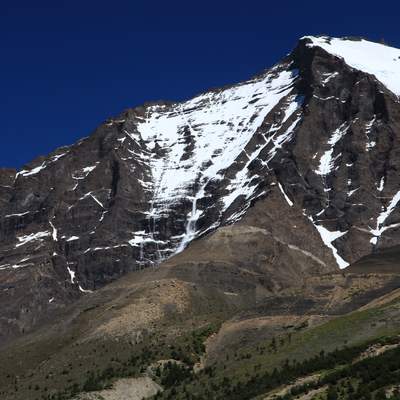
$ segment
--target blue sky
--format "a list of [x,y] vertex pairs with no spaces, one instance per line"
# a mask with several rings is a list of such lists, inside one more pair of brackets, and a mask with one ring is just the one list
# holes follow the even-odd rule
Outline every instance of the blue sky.
[[2,98],[0,111],[1,127],[0,166],[19,168],[37,156],[45,154],[62,145],[71,144],[81,137],[89,135],[94,128],[108,117],[147,101],[160,99],[179,100],[188,98],[203,90],[243,80],[278,61],[294,47],[299,37],[309,34],[326,34],[334,36],[355,35],[377,40],[383,38],[394,47],[400,47],[399,23],[400,7],[395,1],[382,1],[369,4],[365,1],[243,1],[236,3],[232,1],[133,1],[122,0],[18,1],[2,2],[0,10],[0,85]]

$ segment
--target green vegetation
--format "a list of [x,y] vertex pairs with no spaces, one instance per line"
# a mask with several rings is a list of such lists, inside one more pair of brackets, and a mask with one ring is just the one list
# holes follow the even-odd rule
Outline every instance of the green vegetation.
[[301,394],[305,394],[312,390],[328,385],[327,400],[345,399],[352,400],[366,400],[373,399],[377,400],[389,398],[392,400],[400,400],[400,394],[396,389],[390,397],[386,397],[385,388],[389,388],[400,382],[400,348],[395,348],[380,355],[362,360],[355,363],[349,363],[343,368],[333,371],[327,373],[317,381],[298,386],[293,387],[287,395],[277,398],[277,400],[290,400]]
[[193,374],[191,369],[184,365],[179,364],[175,362],[168,362],[163,368],[160,374],[160,381],[161,385],[165,388],[171,388],[179,384],[187,379],[192,378]]
[[[165,388],[171,388],[183,381],[193,378],[193,365],[199,361],[201,356],[205,351],[204,341],[213,333],[219,329],[219,324],[209,324],[176,338],[175,344],[168,344],[152,336],[147,337],[148,346],[144,342],[132,348],[128,343],[120,343],[120,347],[114,348],[115,353],[120,356],[103,357],[114,352],[103,345],[99,347],[85,348],[86,353],[96,354],[98,362],[93,365],[98,368],[87,369],[82,379],[73,382],[69,379],[70,384],[63,389],[56,392],[36,386],[27,388],[29,392],[37,394],[29,398],[40,400],[66,400],[72,398],[81,392],[92,392],[110,388],[116,379],[141,376],[151,366],[161,360],[169,360],[163,366],[158,365],[155,369],[154,378]],[[63,376],[73,375],[74,364],[70,363],[60,371]],[[54,377],[50,374],[45,377],[51,386]],[[109,365],[101,370],[100,365]],[[18,384],[14,390],[18,391]],[[100,360],[108,360],[103,362]]]
[[[0,397],[12,400],[64,400],[71,399],[81,392],[92,392],[110,388],[117,379],[132,378],[148,375],[164,388],[153,400],[238,400],[263,399],[266,393],[273,392],[280,393],[280,400],[290,400],[316,390],[315,400],[379,400],[400,380],[399,351],[394,349],[374,358],[358,361],[360,354],[373,344],[381,346],[400,343],[398,321],[392,317],[398,311],[398,302],[392,302],[378,307],[340,316],[314,326],[311,319],[264,331],[258,336],[251,331],[238,335],[225,328],[207,350],[207,358],[203,360],[207,339],[219,330],[224,319],[220,315],[207,325],[207,318],[192,319],[188,322],[178,318],[162,322],[162,330],[143,331],[138,335],[114,339],[103,336],[89,341],[77,341],[75,335],[68,338],[63,337],[64,342],[43,340],[40,346],[32,350],[29,346],[19,348],[18,358],[26,352],[42,351],[55,356],[42,362],[37,368],[27,368],[21,373],[9,371],[7,375],[0,378],[7,382],[7,391],[0,392]],[[398,394],[391,389],[392,399],[398,399]],[[4,362],[13,362],[14,352]],[[198,370],[205,360],[205,368]]]
[[[341,349],[328,354],[322,352],[318,355],[302,362],[292,362],[286,361],[282,368],[260,374],[256,373],[247,379],[237,380],[218,371],[216,366],[191,377],[184,376],[180,385],[157,395],[154,399],[161,400],[181,399],[186,400],[205,400],[211,398],[217,400],[229,399],[234,400],[249,400],[296,380],[296,378],[308,376],[313,373],[320,372],[320,378],[305,384],[292,387],[287,395],[276,398],[282,400],[290,400],[295,399],[301,394],[305,394],[312,390],[325,387],[329,388],[324,395],[326,400],[334,400],[341,399],[358,400],[379,399],[383,389],[400,382],[400,348],[390,350],[378,356],[353,363],[360,354],[373,343],[365,343],[364,345]],[[398,343],[400,339],[397,337],[378,340],[374,344],[384,345]],[[203,386],[202,390],[196,382],[202,381]],[[391,399],[398,399],[398,395],[394,394]],[[366,393],[370,393],[372,397],[366,397]]]

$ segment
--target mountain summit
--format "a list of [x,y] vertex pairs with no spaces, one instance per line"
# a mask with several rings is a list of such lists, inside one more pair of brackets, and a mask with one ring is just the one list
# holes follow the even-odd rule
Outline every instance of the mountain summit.
[[400,96],[400,84],[399,80],[400,68],[400,50],[386,45],[368,41],[363,39],[353,39],[345,38],[341,39],[328,37],[318,37],[306,36],[301,39],[309,41],[307,47],[318,47],[337,57],[342,58],[348,66],[372,75],[396,95]]
[[239,252],[228,262],[240,263],[249,258],[267,278],[269,292],[317,273],[331,272],[344,267],[378,250],[400,244],[400,214],[397,206],[400,199],[400,103],[400,50],[361,39],[305,36],[300,40],[293,52],[273,67],[247,81],[221,89],[208,91],[182,103],[158,102],[130,109],[102,124],[88,137],[71,146],[61,148],[26,165],[21,171],[0,170],[0,271],[2,315],[0,331],[4,339],[28,331],[61,308],[131,271],[163,265],[166,260],[182,257],[196,269],[197,255],[203,245],[221,254],[234,243]]

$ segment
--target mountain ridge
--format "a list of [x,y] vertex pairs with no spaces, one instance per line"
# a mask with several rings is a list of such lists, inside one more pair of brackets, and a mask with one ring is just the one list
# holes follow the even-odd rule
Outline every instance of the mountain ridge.
[[[313,255],[316,264],[329,270],[351,263],[373,251],[375,245],[393,246],[399,243],[396,227],[399,219],[395,194],[397,165],[395,155],[397,143],[398,100],[371,75],[347,66],[346,62],[318,46],[308,47],[309,39],[302,39],[291,54],[273,67],[247,81],[219,90],[207,91],[183,103],[160,103],[130,109],[102,124],[90,137],[81,139],[75,145],[59,148],[46,157],[35,160],[18,172],[2,171],[0,177],[8,187],[2,187],[0,198],[2,209],[0,236],[3,242],[1,262],[2,286],[21,294],[23,306],[10,304],[12,333],[36,323],[36,315],[21,323],[21,310],[37,313],[31,299],[38,297],[39,309],[57,308],[133,270],[158,264],[177,250],[181,251],[190,243],[222,226],[240,222],[259,200],[268,207],[281,211],[282,215],[264,216],[262,229],[270,228],[275,239]],[[304,235],[312,226],[319,235],[313,243],[304,243]],[[223,141],[208,154],[212,140],[219,132]],[[156,195],[158,182],[162,190],[172,193],[172,198]],[[27,286],[36,293],[26,295],[27,285],[34,275],[37,280],[34,286]],[[175,150],[170,167],[162,165]],[[376,198],[381,192],[393,202]],[[169,187],[180,178],[183,185]],[[371,218],[377,220],[375,229],[370,222]],[[300,222],[294,225],[288,215]],[[391,211],[385,214],[381,210],[382,206]],[[373,187],[377,195],[368,196]],[[276,259],[288,257],[280,252]],[[281,85],[278,78],[286,75]]]
[[[322,48],[337,45],[324,38],[301,39],[292,53],[267,71],[247,81],[216,91],[208,91],[182,103],[161,102],[129,109],[103,123],[90,136],[33,161],[20,171],[0,170],[0,360],[0,396],[8,400],[124,400],[128,395],[156,400],[249,399],[291,399],[298,395],[328,396],[334,389],[345,399],[366,399],[366,391],[376,397],[381,389],[392,395],[399,372],[398,359],[400,308],[399,229],[400,111],[399,98],[373,75],[348,65],[345,59]],[[369,379],[363,369],[373,370],[377,379]],[[390,370],[378,366],[382,361]]]

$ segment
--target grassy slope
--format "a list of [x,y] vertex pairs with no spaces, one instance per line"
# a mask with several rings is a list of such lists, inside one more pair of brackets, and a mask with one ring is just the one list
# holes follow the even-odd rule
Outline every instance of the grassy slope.
[[341,317],[336,318],[326,323],[311,329],[306,328],[302,331],[293,332],[290,341],[287,334],[275,338],[276,351],[272,345],[272,340],[265,343],[258,343],[244,348],[237,352],[237,356],[227,359],[222,357],[220,362],[215,365],[211,374],[201,374],[191,381],[174,388],[172,396],[170,391],[166,391],[160,398],[165,399],[169,398],[182,399],[190,398],[185,393],[195,394],[200,398],[208,398],[210,392],[216,398],[225,398],[222,391],[224,377],[229,377],[230,386],[234,387],[238,382],[244,383],[256,375],[261,376],[266,372],[270,372],[275,368],[282,367],[287,359],[291,361],[303,361],[315,356],[322,351],[329,353],[339,348],[360,346],[360,350],[382,337],[392,337],[400,334],[400,325],[397,320],[400,314],[400,300],[380,307],[354,313]]
[[[322,350],[327,353],[346,346],[365,345],[384,336],[393,336],[400,333],[400,300],[395,296],[372,307],[336,317],[327,314],[315,325],[311,321],[319,311],[323,314],[323,307],[315,308],[313,304],[343,304],[359,304],[372,293],[370,300],[376,298],[375,286],[391,292],[399,284],[391,278],[326,276],[317,279],[309,293],[310,298],[300,298],[300,308],[293,307],[293,303],[304,290],[303,286],[289,296],[262,298],[261,308],[254,302],[260,289],[257,278],[231,266],[215,271],[215,266],[206,264],[177,269],[148,272],[125,279],[84,299],[52,325],[17,341],[10,347],[0,350],[0,398],[7,400],[69,398],[79,391],[106,388],[118,377],[139,376],[145,372],[148,366],[160,360],[176,359],[185,363],[190,371],[194,363],[199,361],[204,349],[202,344],[211,334],[210,343],[221,337],[221,333],[212,335],[221,325],[234,320],[243,320],[265,316],[273,318],[277,312],[290,319],[296,311],[304,321],[299,324],[282,323],[278,329],[265,325],[255,333],[241,328],[231,338],[222,336],[222,347],[207,346],[204,369],[196,374],[167,371],[156,379],[174,382],[160,397],[164,399],[226,398],[221,384],[233,389],[240,382],[243,387],[253,379],[257,380],[266,373],[283,366],[287,360],[300,362],[319,354]],[[226,283],[229,276],[229,291],[234,290],[238,295],[226,296]],[[111,326],[115,329],[110,334],[102,328]],[[303,299],[305,305],[312,304],[303,314]],[[253,397],[264,392],[261,384],[259,393],[251,393]],[[114,334],[128,331],[127,336]]]

